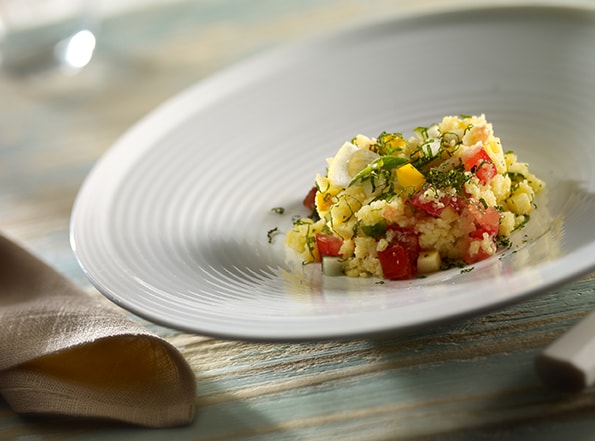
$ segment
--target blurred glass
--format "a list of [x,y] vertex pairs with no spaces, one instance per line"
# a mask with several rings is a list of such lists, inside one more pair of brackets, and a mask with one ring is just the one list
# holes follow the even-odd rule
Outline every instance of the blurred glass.
[[38,76],[58,71],[65,74],[75,73],[87,65],[93,57],[96,43],[95,30],[96,24],[91,8],[93,0],[0,0],[0,67],[4,72],[20,77]]

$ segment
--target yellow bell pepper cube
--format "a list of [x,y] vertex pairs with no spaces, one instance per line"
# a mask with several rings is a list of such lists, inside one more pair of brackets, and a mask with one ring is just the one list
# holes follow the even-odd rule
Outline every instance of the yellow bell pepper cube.
[[412,165],[413,164],[408,163],[400,167],[396,171],[397,179],[402,186],[406,188],[411,188],[414,190],[418,190],[424,184],[426,180],[423,174]]

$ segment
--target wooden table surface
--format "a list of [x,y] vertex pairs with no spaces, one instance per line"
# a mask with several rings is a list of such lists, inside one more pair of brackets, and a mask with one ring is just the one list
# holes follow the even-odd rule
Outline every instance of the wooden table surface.
[[[595,439],[595,389],[567,395],[543,387],[534,371],[534,356],[595,307],[595,282],[588,277],[507,309],[409,335],[351,341],[290,344],[269,344],[222,340],[186,334],[149,323],[145,325],[177,346],[195,370],[198,386],[196,419],[190,427],[156,430],[68,420],[53,421],[18,417],[0,399],[0,440],[216,440],[325,440],[588,440]],[[65,82],[36,82],[0,77],[0,223],[3,233],[25,245],[85,289],[98,296],[83,275],[70,248],[68,234],[70,212],[79,187],[94,163],[129,126],[164,100],[205,77],[237,61],[312,33],[386,15],[471,2],[362,0],[284,1],[199,0],[191,2],[173,2],[105,19],[99,34],[97,55],[87,70]]]

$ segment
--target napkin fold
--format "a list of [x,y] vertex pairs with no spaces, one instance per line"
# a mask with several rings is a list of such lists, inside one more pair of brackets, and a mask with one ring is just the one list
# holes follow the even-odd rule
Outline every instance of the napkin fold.
[[168,427],[190,423],[194,417],[196,394],[196,384],[193,372],[181,354],[175,347],[99,299],[94,299],[52,268],[4,236],[0,235],[0,393],[15,412],[27,414],[51,414],[108,419],[150,427]]

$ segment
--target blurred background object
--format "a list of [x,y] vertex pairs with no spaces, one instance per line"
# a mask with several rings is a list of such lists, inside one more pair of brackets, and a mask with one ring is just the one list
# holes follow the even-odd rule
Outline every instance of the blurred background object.
[[92,2],[85,0],[0,0],[0,61],[3,71],[17,77],[28,77],[52,74],[71,75],[86,66],[92,59],[96,44],[95,32],[97,25]]

